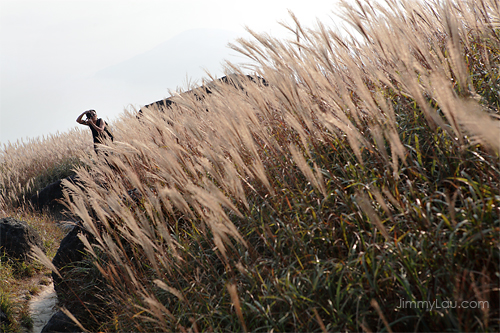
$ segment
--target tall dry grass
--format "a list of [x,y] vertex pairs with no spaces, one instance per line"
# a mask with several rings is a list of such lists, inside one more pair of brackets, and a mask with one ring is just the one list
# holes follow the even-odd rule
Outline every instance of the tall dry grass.
[[[35,212],[31,209],[30,198],[35,193],[56,180],[66,177],[73,173],[73,168],[80,164],[78,156],[91,153],[92,149],[90,133],[77,129],[68,132],[4,144],[0,150],[0,217],[10,217],[27,222],[42,238],[44,251],[49,258],[54,257],[61,241],[64,236],[64,232],[56,222],[57,218],[51,214]],[[0,325],[0,332],[17,332],[34,326],[29,311],[28,300],[33,290],[37,290],[36,283],[49,279],[41,276],[47,273],[50,277],[50,270],[36,262],[28,263],[12,259],[1,251],[0,256],[0,307],[7,317]]]
[[[499,4],[495,1],[387,1],[383,7],[373,2],[344,3],[344,19],[354,27],[353,38],[345,38],[323,23],[314,29],[303,28],[297,20],[289,28],[295,35],[289,42],[254,33],[252,41],[242,40],[232,47],[259,65],[251,67],[256,76],[265,78],[268,86],[246,80],[238,67],[228,63],[228,70],[244,89],[215,82],[211,95],[180,94],[171,109],[144,109],[140,118],[126,113],[116,127],[122,138],[106,149],[107,161],[82,157],[83,166],[77,169],[80,185],[68,184],[67,201],[72,212],[80,217],[92,236],[87,243],[88,258],[66,278],[86,306],[75,306],[69,298],[65,303],[89,330],[180,331],[225,331],[456,330],[498,330],[498,323],[499,139]],[[488,307],[432,309],[400,307],[401,301],[488,302]]]
[[70,175],[73,167],[79,164],[79,155],[84,154],[90,154],[92,148],[90,135],[87,131],[79,129],[73,129],[67,132],[29,139],[3,145],[0,150],[0,211],[11,210],[16,207],[27,202],[31,196],[52,182]]

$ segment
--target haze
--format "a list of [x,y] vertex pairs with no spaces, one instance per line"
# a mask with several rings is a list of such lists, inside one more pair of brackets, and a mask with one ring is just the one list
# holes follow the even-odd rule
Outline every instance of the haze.
[[126,108],[133,109],[170,96],[169,91],[187,87],[187,82],[195,83],[206,77],[205,70],[219,77],[223,75],[222,66],[224,59],[234,62],[248,62],[226,46],[237,37],[248,37],[244,25],[258,32],[266,32],[276,37],[287,38],[292,36],[277,22],[292,22],[287,9],[293,11],[303,25],[313,27],[317,18],[327,24],[332,22],[337,7],[335,0],[289,1],[184,1],[100,1],[78,0],[46,1],[0,0],[0,144],[63,132],[77,125],[75,119],[83,110],[96,109],[100,117],[112,121]]

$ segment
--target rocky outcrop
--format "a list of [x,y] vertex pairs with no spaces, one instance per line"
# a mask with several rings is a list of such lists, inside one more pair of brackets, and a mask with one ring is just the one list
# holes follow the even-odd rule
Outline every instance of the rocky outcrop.
[[52,332],[81,332],[81,329],[65,314],[61,311],[57,311],[51,318],[43,328],[41,332],[43,333]]
[[39,234],[30,226],[26,222],[17,220],[10,217],[0,219],[0,251],[5,253],[8,256],[15,259],[26,261],[31,261],[31,257],[29,255],[33,246],[38,247],[45,251],[42,240]]
[[30,201],[36,209],[41,210],[47,208],[53,211],[56,210],[62,210],[64,207],[61,202],[63,198],[63,188],[62,181],[65,179],[74,182],[76,175],[72,175],[63,179],[60,179],[50,184],[34,195],[30,199]]
[[[181,94],[181,95],[193,95],[198,100],[203,100],[206,96],[211,94],[218,89],[221,84],[229,85],[237,89],[244,90],[244,86],[241,82],[259,84],[266,86],[270,84],[263,78],[256,76],[247,75],[243,76],[241,75],[231,74],[205,84],[197,88],[188,91]],[[152,109],[156,109],[160,110],[171,107],[172,105],[176,103],[176,97],[174,96],[169,98],[158,101],[144,106],[143,108]],[[142,107],[139,113],[139,117],[142,113]]]
[[106,286],[97,269],[93,269],[91,258],[86,257],[87,252],[83,243],[80,239],[80,235],[87,237],[90,244],[94,244],[95,240],[89,232],[79,225],[76,225],[64,238],[61,242],[60,246],[52,262],[62,276],[52,273],[54,287],[57,297],[59,306],[64,307],[74,315],[84,327],[89,328],[96,329],[95,325],[99,325],[100,319],[100,315],[106,312],[106,304],[105,297],[110,293]]
[[[64,272],[71,264],[82,260],[84,256],[85,247],[81,240],[78,238],[78,234],[86,232],[78,225],[76,225],[63,239],[60,244],[60,246],[52,262],[59,272],[64,276]],[[59,296],[62,291],[63,286],[62,285],[63,282],[60,277],[56,274],[52,272],[52,276],[54,283],[54,288]]]
[[0,328],[4,327],[8,327],[10,325],[10,321],[7,315],[0,309]]

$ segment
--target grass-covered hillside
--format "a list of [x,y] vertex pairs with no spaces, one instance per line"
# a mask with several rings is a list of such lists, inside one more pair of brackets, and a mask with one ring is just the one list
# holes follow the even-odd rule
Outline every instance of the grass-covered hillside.
[[[7,214],[23,204],[24,197],[36,190],[38,180],[53,177],[44,170],[75,169],[80,186],[68,184],[67,205],[90,233],[87,258],[65,278],[77,298],[60,300],[89,331],[446,331],[499,331],[500,131],[500,4],[495,0],[434,1],[388,0],[383,4],[361,1],[354,7],[344,4],[342,17],[350,24],[350,38],[321,23],[313,30],[297,22],[288,28],[295,36],[288,41],[254,33],[252,40],[238,40],[232,47],[250,59],[252,74],[265,79],[266,84],[245,79],[239,67],[228,64],[228,72],[238,84],[217,83],[203,99],[199,94],[181,94],[170,108],[142,109],[142,115],[126,114],[114,124],[115,142],[107,148],[107,161],[94,155],[89,138],[77,132],[59,135],[56,145],[35,142],[3,149],[1,169],[2,212]],[[50,160],[50,168],[37,168]]]

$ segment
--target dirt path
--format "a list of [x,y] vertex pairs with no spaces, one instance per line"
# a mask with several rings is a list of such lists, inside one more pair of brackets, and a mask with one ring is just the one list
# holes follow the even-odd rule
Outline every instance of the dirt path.
[[49,285],[44,287],[40,293],[35,296],[29,301],[29,305],[30,311],[33,321],[33,326],[32,333],[40,333],[43,328],[57,310],[56,307],[57,297],[54,289],[53,282]]

